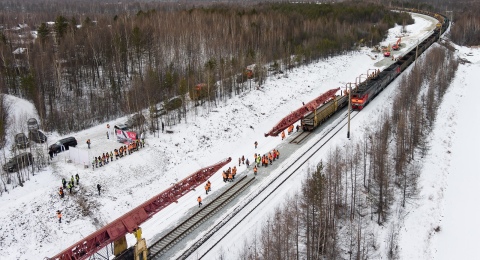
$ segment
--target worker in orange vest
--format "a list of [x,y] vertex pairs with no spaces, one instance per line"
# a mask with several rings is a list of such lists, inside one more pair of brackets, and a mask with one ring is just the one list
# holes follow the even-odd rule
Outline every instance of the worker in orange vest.
[[201,196],[198,196],[197,200],[199,204],[199,208],[202,204],[202,200]]
[[64,194],[63,187],[60,187],[59,190],[59,194],[61,198],[64,198]]
[[57,218],[59,219],[59,223],[61,223],[61,221],[62,215],[60,210],[57,210],[56,214],[57,212]]
[[211,191],[211,185],[210,181],[207,181],[208,189],[208,191]]
[[208,195],[209,187],[208,186],[208,182],[205,186],[205,190],[207,195]]
[[232,169],[232,179],[234,179],[237,171],[237,169],[235,165]]
[[285,137],[285,133],[283,130],[281,134],[282,139],[283,141]]
[[224,183],[225,182],[227,181],[227,175],[225,171],[223,171],[222,175]]
[[257,169],[258,171],[256,164],[253,169],[254,175],[257,175]]

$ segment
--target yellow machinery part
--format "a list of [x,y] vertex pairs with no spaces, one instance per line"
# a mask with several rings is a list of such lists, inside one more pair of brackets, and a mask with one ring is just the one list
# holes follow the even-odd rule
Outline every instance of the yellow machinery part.
[[124,236],[122,236],[114,242],[114,255],[116,256],[120,255],[123,251],[127,250],[127,244],[126,237]]
[[135,255],[134,260],[147,260],[147,256],[148,250],[145,239],[140,239],[142,240],[138,240],[135,246]]

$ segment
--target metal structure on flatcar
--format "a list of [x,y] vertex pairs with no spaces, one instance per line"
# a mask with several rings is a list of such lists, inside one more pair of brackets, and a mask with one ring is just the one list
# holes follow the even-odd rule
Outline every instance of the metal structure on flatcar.
[[278,123],[273,127],[271,131],[265,134],[265,137],[270,136],[276,136],[283,131],[296,122],[302,119],[304,116],[310,112],[315,111],[318,107],[322,106],[329,101],[335,97],[335,93],[341,88],[335,88],[337,89],[332,89],[324,93],[318,97],[304,105],[298,109],[292,112],[284,118]]

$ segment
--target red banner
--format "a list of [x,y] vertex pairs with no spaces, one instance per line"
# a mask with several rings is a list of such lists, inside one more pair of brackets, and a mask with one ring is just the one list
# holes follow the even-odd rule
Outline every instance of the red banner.
[[117,141],[123,143],[128,143],[138,139],[138,135],[136,132],[130,131],[125,131],[117,129],[116,131]]

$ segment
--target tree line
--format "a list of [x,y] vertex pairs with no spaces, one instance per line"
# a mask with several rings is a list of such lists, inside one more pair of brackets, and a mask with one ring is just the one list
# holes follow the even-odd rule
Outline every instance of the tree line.
[[437,12],[446,16],[454,23],[450,30],[450,37],[452,41],[459,45],[466,46],[475,46],[480,45],[480,17],[477,15],[480,10],[480,1],[460,1],[440,0],[436,1],[428,0],[419,0],[414,2],[406,1],[392,1],[393,5],[408,8],[415,8],[428,11]]
[[[351,141],[346,145],[333,148],[323,162],[308,172],[308,176],[303,182],[301,191],[275,210],[265,222],[258,234],[246,240],[238,256],[239,259],[366,259],[378,258],[397,259],[399,255],[397,240],[399,228],[398,217],[394,211],[393,205],[405,206],[407,202],[415,201],[419,191],[417,181],[420,175],[422,160],[428,150],[427,136],[431,133],[437,110],[458,68],[458,62],[453,51],[437,45],[415,64],[410,72],[402,77],[391,108],[387,108],[378,118],[373,125],[368,126],[364,136]],[[372,228],[372,224],[386,227],[388,236],[383,243]],[[378,255],[381,242],[386,249],[386,255]]]
[[[248,65],[257,64],[253,77],[256,85],[261,85],[268,73],[280,73],[297,66],[350,51],[361,39],[372,43],[379,42],[394,23],[413,22],[407,14],[390,12],[383,6],[362,3],[314,4],[266,3],[246,6],[230,5],[218,5],[195,7],[175,7],[159,5],[155,8],[130,13],[77,15],[57,15],[50,24],[45,12],[38,11],[22,19],[27,24],[32,23],[38,35],[34,41],[26,29],[4,30],[0,32],[0,91],[31,100],[38,112],[43,130],[56,131],[62,134],[87,128],[96,124],[149,108],[155,112],[158,105],[177,97],[180,102],[168,110],[179,115],[178,120],[186,117],[186,110],[195,105],[211,106],[250,89],[251,85],[244,72]],[[190,100],[188,93],[198,91],[194,86],[203,82],[208,90],[202,102]],[[2,10],[0,14],[0,21],[8,27],[19,23],[10,12]],[[271,64],[273,72],[263,66]],[[15,51],[22,46],[24,51]]]

